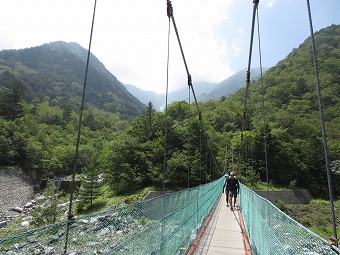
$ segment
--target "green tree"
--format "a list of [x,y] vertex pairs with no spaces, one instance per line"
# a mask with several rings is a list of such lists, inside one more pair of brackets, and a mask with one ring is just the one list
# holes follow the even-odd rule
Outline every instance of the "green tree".
[[53,180],[49,180],[46,188],[43,193],[43,198],[40,202],[39,200],[39,205],[34,209],[30,212],[33,218],[32,223],[35,227],[40,227],[46,225],[55,223],[63,214],[58,208],[58,202],[60,198],[61,196],[62,198],[62,193],[58,191],[58,188]]
[[168,160],[167,165],[167,172],[168,186],[177,187],[187,187],[188,179],[188,156],[186,152],[182,151],[183,152],[177,151],[179,152],[174,152],[170,159]]
[[11,141],[8,128],[8,124],[1,116],[0,118],[0,165],[12,165],[13,156],[15,153],[13,149],[12,143],[12,139]]
[[145,166],[138,155],[141,149],[140,148],[138,139],[127,134],[123,132],[113,140],[104,146],[105,149],[100,159],[100,165],[104,166],[105,172],[104,178],[111,188],[114,193],[119,194],[136,190],[139,188],[142,180],[142,176],[144,176],[146,171]]
[[132,123],[131,127],[129,131],[130,134],[138,138],[141,142],[145,142],[151,139],[153,139],[157,136],[156,133],[160,128],[161,127],[163,127],[161,120],[158,113],[155,110],[151,102],[150,101],[143,115],[135,119]]
[[83,168],[83,171],[81,177],[81,185],[78,196],[79,202],[78,208],[81,209],[85,209],[89,206],[92,206],[95,199],[99,197],[101,194],[101,182],[99,174],[100,172],[98,168],[97,169],[97,164],[92,161],[92,162]]
[[21,82],[20,81],[16,81],[10,85],[9,89],[3,89],[3,91],[0,97],[0,115],[7,119],[12,120],[13,120],[23,115],[24,111],[24,100],[23,98],[25,94],[26,89],[25,85]]
[[37,107],[37,113],[39,120],[40,123],[43,123],[53,125],[61,125],[63,120],[64,114],[63,110],[58,106],[50,106],[48,102],[44,101],[46,102],[40,103]]

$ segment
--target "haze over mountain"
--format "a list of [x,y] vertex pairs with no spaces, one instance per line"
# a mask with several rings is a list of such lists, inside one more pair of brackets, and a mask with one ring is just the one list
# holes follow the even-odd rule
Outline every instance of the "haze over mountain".
[[[155,108],[155,109],[160,110],[164,108],[165,102],[165,93],[158,94],[152,91],[146,91],[139,88],[133,85],[129,84],[124,84],[130,93],[137,97],[139,100],[145,104],[149,103],[151,101]],[[181,101],[183,100],[188,101],[188,87],[183,88],[177,91],[169,92],[168,95],[168,104],[177,101]],[[203,82],[199,82],[194,84],[193,85],[196,97],[199,97],[200,93],[205,93],[217,85],[213,83]],[[192,91],[191,90],[190,94],[192,98]]]
[[[217,84],[205,82],[199,82],[193,84],[194,90],[198,101],[218,100],[231,94],[235,92],[246,85],[246,69],[243,69]],[[159,94],[152,91],[145,91],[140,89],[133,85],[129,84],[124,84],[130,93],[137,97],[140,101],[146,104],[151,101],[156,109],[160,110],[164,107],[165,103],[165,93]],[[168,103],[171,103],[175,101],[188,101],[188,88],[183,88],[183,89],[176,91],[168,93]],[[251,81],[257,81],[261,76],[260,72],[260,68],[251,68]],[[263,68],[263,75],[269,68]],[[190,95],[192,96],[192,91]]]
[[[199,97],[200,101],[216,100],[220,100],[223,97],[230,95],[246,85],[246,69],[244,69],[224,80],[219,83],[206,93],[202,93]],[[250,70],[251,76],[250,78],[252,82],[256,81],[261,78],[261,69],[259,68],[253,68]],[[262,76],[269,69],[267,68],[263,68],[262,72]]]

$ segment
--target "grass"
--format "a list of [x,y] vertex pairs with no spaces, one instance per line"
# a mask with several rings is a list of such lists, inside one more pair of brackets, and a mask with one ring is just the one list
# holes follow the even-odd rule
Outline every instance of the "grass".
[[271,183],[268,183],[268,186],[267,183],[263,182],[259,182],[255,184],[254,190],[267,190],[267,189],[272,191],[275,190],[289,190],[288,188],[283,186],[279,186],[275,184]]
[[[307,228],[321,237],[327,240],[334,236],[331,210],[329,201],[319,199],[311,200],[309,204],[288,204],[282,201],[277,201],[276,205],[279,209],[283,211],[292,218]],[[340,237],[339,221],[340,223],[340,200],[334,202],[336,223],[337,223],[337,236]],[[270,190],[290,190],[285,187],[278,186],[271,183],[269,183],[268,188]],[[267,190],[267,184],[264,182],[258,182],[256,185],[255,190]]]
[[80,211],[78,212],[84,215],[91,214],[95,213],[99,211],[107,210],[123,206],[129,204],[136,203],[134,202],[140,201],[151,191],[152,191],[156,189],[153,187],[147,187],[143,189],[139,190],[135,193],[126,195],[112,195],[112,194],[108,187],[104,186],[102,191],[102,195],[94,200],[92,205],[87,207],[77,211]]
[[[330,204],[329,201],[317,199],[311,200],[309,204],[287,204],[281,201],[278,205],[278,207],[291,217],[309,229],[313,232],[327,240],[334,236]],[[340,217],[339,213],[340,211],[340,200],[334,202],[335,212],[335,220],[339,225]],[[339,227],[337,227],[337,235],[339,238],[340,232]]]

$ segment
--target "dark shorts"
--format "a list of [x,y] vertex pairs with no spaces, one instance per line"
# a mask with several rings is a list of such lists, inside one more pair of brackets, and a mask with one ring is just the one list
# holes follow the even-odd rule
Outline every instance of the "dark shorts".
[[237,195],[237,190],[231,190],[230,189],[229,194],[231,197],[235,197],[236,199]]

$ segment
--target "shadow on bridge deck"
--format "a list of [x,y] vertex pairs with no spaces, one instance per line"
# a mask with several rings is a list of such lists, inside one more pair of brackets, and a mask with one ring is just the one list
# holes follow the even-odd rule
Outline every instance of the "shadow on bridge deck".
[[242,228],[240,222],[239,211],[239,207],[231,211],[229,206],[227,208],[224,194],[223,193],[219,200],[215,210],[211,217],[210,221],[206,227],[205,231],[202,235],[196,247],[195,251],[190,254],[197,255],[220,255],[222,254],[239,255],[252,254],[247,252],[242,233]]

